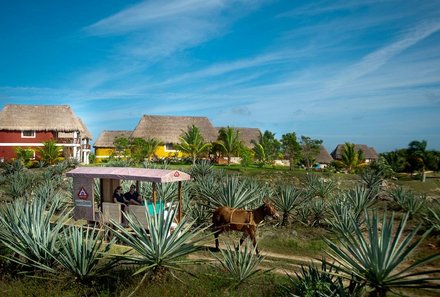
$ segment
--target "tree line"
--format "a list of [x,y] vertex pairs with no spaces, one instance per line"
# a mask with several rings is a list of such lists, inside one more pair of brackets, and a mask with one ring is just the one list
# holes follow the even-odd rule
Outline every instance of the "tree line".
[[[186,131],[182,130],[182,134],[179,138],[179,143],[173,145],[175,149],[185,153],[191,160],[194,165],[197,159],[206,158],[217,161],[221,158],[225,158],[229,166],[233,157],[239,157],[242,166],[253,164],[263,167],[269,165],[273,165],[275,160],[289,160],[290,169],[299,166],[306,168],[312,168],[320,152],[323,141],[303,135],[299,137],[293,132],[283,134],[278,141],[274,133],[267,130],[260,134],[257,140],[252,140],[252,148],[247,147],[241,139],[240,131],[232,127],[224,127],[219,130],[218,137],[215,142],[207,142],[196,125],[188,127]],[[378,162],[395,172],[425,172],[426,170],[439,171],[440,165],[440,151],[427,150],[427,140],[420,141],[414,140],[409,143],[408,147],[380,154]],[[136,162],[141,162],[146,159],[151,160],[156,158],[155,152],[163,143],[156,139],[129,138],[119,137],[114,140],[115,149],[114,156],[129,158]],[[343,147],[341,159],[333,161],[330,167],[336,170],[343,170],[350,173],[359,172],[367,165],[364,152],[356,150],[355,144],[346,142]]]
[[[242,166],[247,166],[254,163],[262,167],[266,165],[273,165],[275,160],[280,159],[289,160],[291,168],[298,165],[302,165],[306,167],[312,167],[316,158],[320,151],[320,147],[323,141],[305,136],[297,137],[295,132],[288,133],[283,135],[279,141],[275,136],[275,133],[268,131],[260,134],[257,140],[252,140],[252,148],[247,147],[240,138],[240,131],[228,126],[220,129],[217,140],[213,142],[206,141],[197,126],[193,125],[183,132],[179,139],[179,143],[174,144],[174,148],[184,153],[189,156],[193,164],[200,158],[209,158],[216,161],[220,158],[225,158],[229,166],[233,157],[240,157]],[[115,150],[114,157],[123,157],[130,158],[135,161],[140,162],[146,159],[152,160],[156,157],[153,153],[164,143],[154,138],[145,139],[139,138],[131,138],[119,137],[114,140]]]

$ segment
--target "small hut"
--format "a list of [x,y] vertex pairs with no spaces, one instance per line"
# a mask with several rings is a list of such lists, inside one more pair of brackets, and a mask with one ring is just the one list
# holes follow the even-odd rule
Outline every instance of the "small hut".
[[320,151],[316,158],[314,167],[318,169],[322,169],[325,168],[334,160],[323,145],[320,146]]
[[180,142],[180,138],[185,131],[192,125],[197,126],[206,143],[207,142],[213,142],[217,140],[217,130],[212,125],[207,117],[181,116],[168,116],[148,115],[144,115],[139,122],[131,136],[135,138],[151,139],[152,138],[156,139],[162,142],[163,146],[154,153],[160,158],[165,158],[174,155],[182,158],[182,153],[178,152],[174,147],[175,144]]

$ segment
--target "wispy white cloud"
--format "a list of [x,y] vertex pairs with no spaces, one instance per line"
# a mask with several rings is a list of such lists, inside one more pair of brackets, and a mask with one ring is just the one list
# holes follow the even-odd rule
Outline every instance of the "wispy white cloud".
[[169,57],[178,52],[182,52],[228,33],[229,27],[239,18],[246,15],[260,6],[266,0],[215,0],[211,1],[199,0],[178,0],[164,1],[154,0],[142,2],[101,20],[84,28],[83,32],[94,38],[98,36],[123,35],[124,39],[113,49],[114,53],[113,58],[94,69],[84,73],[77,83],[89,85],[90,89],[99,87],[108,82],[114,81],[123,75],[130,75],[148,70],[150,66],[156,64],[164,58]]
[[376,70],[382,66],[395,56],[433,34],[440,30],[440,21],[435,21],[422,23],[398,40],[369,54],[353,65],[343,70],[341,75],[332,80],[327,87],[331,90],[341,87],[363,76]]
[[381,2],[391,2],[396,0],[365,0],[361,1],[353,0],[347,1],[314,1],[309,4],[284,12],[278,15],[278,17],[306,16],[320,15],[326,13],[331,13],[343,11],[352,11],[361,7],[367,7],[375,4]]
[[214,13],[219,11],[232,4],[237,1],[227,1],[215,0],[211,1],[199,0],[187,0],[181,1],[177,0],[165,1],[157,1],[145,1],[117,13],[99,21],[85,28],[85,31],[91,34],[98,35],[120,34],[142,30],[146,29],[150,24],[168,24],[174,21],[179,22],[184,19],[200,17],[207,18],[206,14],[212,15]]
[[157,0],[153,1],[146,1],[126,9],[84,28],[86,33],[94,35],[132,34],[131,38],[123,49],[129,55],[146,57],[151,56],[155,58],[168,55],[175,51],[194,46],[224,33],[223,31],[238,17],[258,7],[262,1],[236,0],[180,0],[162,1]]

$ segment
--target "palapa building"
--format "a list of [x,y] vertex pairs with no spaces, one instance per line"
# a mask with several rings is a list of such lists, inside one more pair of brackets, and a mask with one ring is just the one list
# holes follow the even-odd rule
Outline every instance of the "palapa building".
[[[355,149],[357,152],[362,151],[363,154],[365,159],[365,163],[369,163],[378,160],[379,156],[375,149],[364,144],[355,144]],[[342,158],[342,154],[344,150],[344,145],[346,144],[338,144],[331,154],[334,159],[337,160],[341,160]]]
[[155,152],[156,158],[178,157],[182,157],[182,152],[175,149],[174,145],[180,142],[180,137],[187,131],[188,127],[193,125],[199,128],[201,134],[206,142],[212,142],[217,140],[217,131],[212,125],[207,117],[181,116],[170,116],[144,115],[140,120],[138,124],[133,131],[104,131],[100,136],[94,146],[97,159],[101,160],[109,158],[116,148],[113,143],[115,139],[119,137],[129,138],[156,139],[163,143]]
[[315,160],[315,163],[314,167],[318,169],[322,169],[327,167],[330,163],[334,161],[334,160],[323,145],[320,145],[320,151]]
[[69,105],[23,105],[9,104],[4,106],[0,113],[0,161],[6,161],[16,158],[15,149],[19,147],[34,150],[34,158],[38,159],[37,149],[43,147],[43,142],[54,140],[58,146],[63,147],[63,156],[66,158],[75,159],[82,163],[89,164],[89,159],[91,134],[86,127],[80,118],[77,117]]
[[[162,145],[155,151],[156,158],[163,158],[176,157],[180,158],[184,155],[173,146],[180,142],[180,137],[193,125],[197,127],[206,142],[213,142],[217,141],[219,128],[215,128],[207,117],[185,116],[170,116],[144,115],[140,120],[138,124],[133,131],[126,131],[122,130],[112,131],[103,131],[94,145],[96,157],[99,162],[108,158],[114,153],[115,149],[114,141],[119,137],[130,139],[130,138],[155,139],[161,141]],[[247,147],[252,148],[252,139],[257,141],[260,134],[260,130],[256,128],[233,128],[240,132],[239,137]]]
[[132,131],[128,130],[114,130],[110,131],[103,131],[100,135],[96,141],[93,146],[95,149],[95,155],[98,162],[102,161],[103,159],[107,159],[115,152],[115,148],[114,141],[118,138],[125,138],[129,139],[131,137]]
[[[261,133],[260,129],[256,128],[235,127],[231,127],[237,132],[238,130],[239,134],[239,139],[247,148],[251,148],[254,146],[252,142],[253,141],[258,141],[261,134]],[[227,127],[216,127],[217,131],[219,131],[221,129]],[[218,134],[218,132],[217,132],[217,136]]]

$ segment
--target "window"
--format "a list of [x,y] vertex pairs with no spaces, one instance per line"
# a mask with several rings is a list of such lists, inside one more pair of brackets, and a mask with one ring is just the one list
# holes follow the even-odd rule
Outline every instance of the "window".
[[36,132],[33,130],[25,130],[23,131],[22,132],[22,138],[35,138],[36,136]]
[[165,151],[170,152],[168,151],[172,151],[175,152],[176,150],[173,145],[172,143],[166,143],[165,146]]

